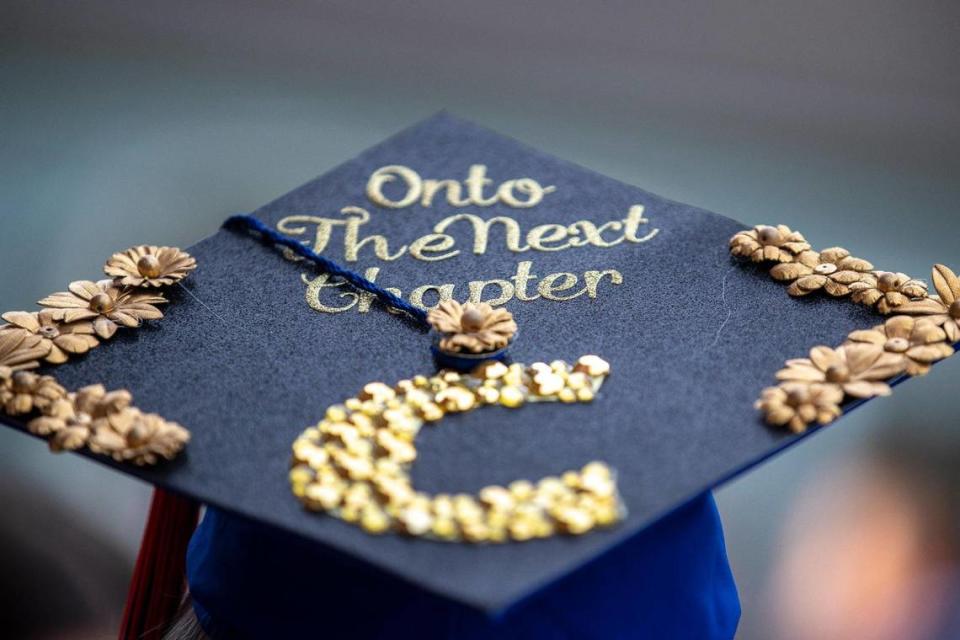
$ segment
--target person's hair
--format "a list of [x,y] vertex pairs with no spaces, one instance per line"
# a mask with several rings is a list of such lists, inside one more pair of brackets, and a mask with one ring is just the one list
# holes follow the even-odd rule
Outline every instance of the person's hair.
[[177,617],[163,636],[163,640],[210,640],[209,636],[205,633],[199,622],[193,609],[189,591],[185,596],[177,613]]

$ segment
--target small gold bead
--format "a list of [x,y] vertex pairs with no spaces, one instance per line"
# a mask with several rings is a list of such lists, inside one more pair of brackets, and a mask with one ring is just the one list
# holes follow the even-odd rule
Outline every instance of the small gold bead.
[[458,494],[453,497],[453,502],[456,518],[461,521],[468,520],[476,520],[481,518],[483,514],[483,510],[477,501],[471,496],[467,494]]
[[533,385],[534,389],[539,395],[546,396],[551,396],[558,393],[564,386],[564,380],[558,375],[550,371],[545,372],[541,371],[534,375],[533,380]]
[[501,378],[508,373],[508,367],[501,362],[497,361],[490,361],[481,365],[474,371],[474,375],[487,380],[493,380]]
[[395,397],[395,393],[393,389],[387,385],[381,382],[371,382],[364,386],[362,391],[358,396],[360,400],[367,401],[371,400],[380,403],[382,403]]
[[304,496],[307,502],[308,507],[325,510],[331,510],[335,508],[340,504],[343,494],[342,489],[336,486],[311,483],[306,488]]
[[566,486],[575,489],[579,488],[580,484],[580,474],[575,471],[567,471],[562,474],[561,479]]
[[532,539],[536,534],[536,527],[534,522],[528,519],[516,519],[511,522],[509,526],[509,532],[512,539],[519,541],[524,541]]
[[457,534],[457,527],[455,521],[449,517],[437,517],[434,521],[432,527],[432,533],[439,538],[445,540],[452,540],[456,538]]
[[609,526],[617,522],[620,518],[620,513],[615,503],[610,502],[598,505],[594,512],[594,516],[598,526]]
[[498,389],[487,387],[480,387],[475,392],[478,398],[485,404],[497,404],[500,397],[500,393]]
[[516,480],[508,485],[509,492],[516,501],[524,501],[532,498],[534,491],[534,485],[530,482],[526,480]]
[[462,530],[464,539],[473,543],[480,543],[489,541],[490,537],[490,530],[486,525],[480,522],[473,522],[462,525]]
[[500,404],[509,408],[517,408],[524,404],[524,396],[522,391],[516,386],[505,386],[500,391]]
[[344,406],[339,405],[333,405],[327,409],[325,418],[332,422],[344,422],[347,418],[347,413]]
[[456,386],[452,386],[437,393],[435,400],[439,404],[448,412],[462,412],[467,411],[473,408],[477,399],[472,392],[462,387]]
[[578,535],[585,533],[593,528],[595,524],[595,520],[592,514],[585,510],[574,507],[562,507],[555,516],[560,529],[569,534]]
[[523,382],[524,370],[518,365],[510,365],[506,374],[502,376],[503,385],[516,386],[520,386]]
[[590,386],[589,376],[581,371],[570,373],[567,378],[566,383],[569,388],[575,390]]
[[436,422],[443,418],[444,412],[439,406],[431,402],[420,407],[421,417],[428,422]]
[[499,486],[486,486],[479,493],[480,500],[491,508],[507,511],[514,507],[516,502],[515,498],[509,490]]
[[455,512],[453,501],[450,496],[443,494],[438,494],[431,500],[431,508],[433,513],[439,518],[454,518]]
[[585,355],[579,358],[574,368],[574,372],[583,372],[590,376],[604,376],[609,374],[610,370],[610,366],[608,362],[595,355]]
[[377,534],[386,532],[390,527],[390,520],[382,510],[372,505],[367,505],[362,509],[360,523],[363,529],[370,533]]
[[351,506],[340,509],[339,514],[342,519],[347,522],[352,523],[358,522],[361,516],[361,509]]
[[310,482],[315,478],[315,474],[310,467],[303,465],[297,465],[290,470],[289,475],[289,479],[292,484],[305,484]]
[[410,506],[402,510],[398,518],[401,528],[410,535],[419,536],[431,530],[434,519],[428,509],[418,505],[419,506]]

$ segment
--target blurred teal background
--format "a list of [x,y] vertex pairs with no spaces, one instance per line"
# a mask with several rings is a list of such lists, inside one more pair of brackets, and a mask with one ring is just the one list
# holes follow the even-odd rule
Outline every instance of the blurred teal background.
[[[0,27],[0,308],[21,309],[78,277],[94,276],[113,250],[141,242],[186,246],[215,230],[227,214],[252,210],[442,107],[560,156],[670,198],[701,206],[749,223],[782,222],[803,231],[815,246],[843,245],[880,266],[927,279],[934,260],[960,267],[960,144],[959,5],[947,2],[872,1],[628,3],[590,4],[568,0],[546,3],[225,2],[4,2]],[[869,451],[870,444],[893,433],[948,447],[957,439],[959,357],[850,417],[718,492],[732,562],[744,602],[740,638],[789,637],[773,621],[767,593],[790,505],[802,487]],[[138,546],[150,488],[72,456],[51,458],[43,443],[3,430],[0,434],[0,478],[38,498],[32,509],[59,509],[104,545],[68,562],[124,576]],[[112,632],[124,597],[122,579],[100,587],[71,638]],[[70,553],[55,541],[63,533],[42,529],[25,535],[41,548],[51,536],[51,563]],[[13,523],[22,511],[6,507],[4,519]]]

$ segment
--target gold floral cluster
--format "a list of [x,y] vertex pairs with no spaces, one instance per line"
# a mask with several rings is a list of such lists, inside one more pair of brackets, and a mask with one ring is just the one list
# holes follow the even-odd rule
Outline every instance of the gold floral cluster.
[[882,314],[887,315],[906,303],[928,298],[927,284],[901,273],[876,270],[870,262],[853,256],[846,249],[838,247],[815,251],[801,234],[784,225],[771,226],[759,225],[753,228],[739,232],[730,239],[730,250],[733,255],[759,263],[774,263],[769,274],[775,279],[789,284],[787,291],[791,296],[803,296],[822,291],[834,297],[850,296],[854,302],[874,308]]
[[510,311],[502,308],[494,308],[486,303],[467,303],[462,305],[454,300],[445,300],[429,312],[428,321],[433,328],[443,336],[439,342],[439,348],[446,353],[467,353],[476,354],[493,352],[502,349],[508,345],[517,331],[517,326]]
[[960,341],[960,280],[950,268],[937,264],[931,272],[936,295],[929,295],[927,285],[904,274],[874,270],[869,262],[851,256],[847,249],[837,248],[814,252],[801,234],[783,225],[775,227],[762,225],[737,233],[730,241],[731,254],[758,262],[776,263],[770,269],[771,277],[789,283],[788,294],[802,296],[821,290],[834,297],[849,296],[855,302],[869,306],[888,317],[885,322],[870,329],[850,332],[844,344],[836,348],[817,346],[810,351],[809,357],[790,360],[776,375],[781,384],[765,389],[756,404],[770,425],[783,426],[798,434],[812,424],[828,425],[842,413],[841,404],[848,398],[860,399],[891,394],[889,380],[900,375],[917,376],[927,374],[932,364],[953,354],[953,345]]
[[550,401],[570,403],[591,401],[609,372],[609,364],[597,356],[583,356],[573,367],[562,361],[524,365],[487,362],[468,375],[445,370],[432,377],[418,376],[391,386],[376,381],[365,386],[359,395],[329,409],[320,423],[305,430],[294,443],[290,479],[293,493],[310,510],[326,511],[373,534],[395,532],[444,541],[488,542],[523,541],[561,533],[578,535],[619,521],[624,513],[612,471],[603,463],[593,461],[579,470],[533,482],[520,479],[505,486],[487,486],[477,494],[429,495],[414,489],[409,470],[417,456],[415,438],[423,425],[440,421],[447,414],[461,413],[492,405],[515,408],[527,403]]
[[56,365],[87,352],[113,337],[118,329],[139,327],[143,321],[163,318],[156,305],[168,302],[155,288],[177,283],[197,267],[195,259],[181,250],[169,247],[137,246],[112,256],[103,269],[113,279],[71,282],[67,291],[55,293],[39,301],[43,309],[37,312],[13,311],[0,315],[6,324],[0,325],[0,410],[11,416],[33,416],[26,425],[32,433],[48,438],[52,451],[87,448],[96,453],[140,465],[174,457],[189,441],[189,432],[178,424],[166,421],[156,415],[143,413],[131,405],[130,393],[122,390],[108,392],[98,384],[71,393],[58,384],[53,376],[33,373],[41,364]]

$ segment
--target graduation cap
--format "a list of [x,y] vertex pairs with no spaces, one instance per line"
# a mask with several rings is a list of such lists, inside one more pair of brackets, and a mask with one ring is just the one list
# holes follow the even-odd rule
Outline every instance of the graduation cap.
[[[199,622],[213,637],[282,636],[308,629],[352,636],[534,637],[557,629],[589,636],[730,637],[740,614],[710,491],[899,382],[951,354],[960,326],[960,282],[946,266],[933,269],[933,289],[906,275],[884,271],[840,248],[817,249],[785,226],[746,227],[735,220],[663,198],[549,156],[447,113],[415,125],[185,250],[139,246],[110,258],[110,283],[82,282],[44,300],[47,313],[5,315],[11,325],[0,331],[4,422],[157,485],[167,506],[146,536],[183,539],[191,521],[184,497],[208,507],[188,554],[188,581]],[[48,361],[36,374],[13,371],[44,357]]]

